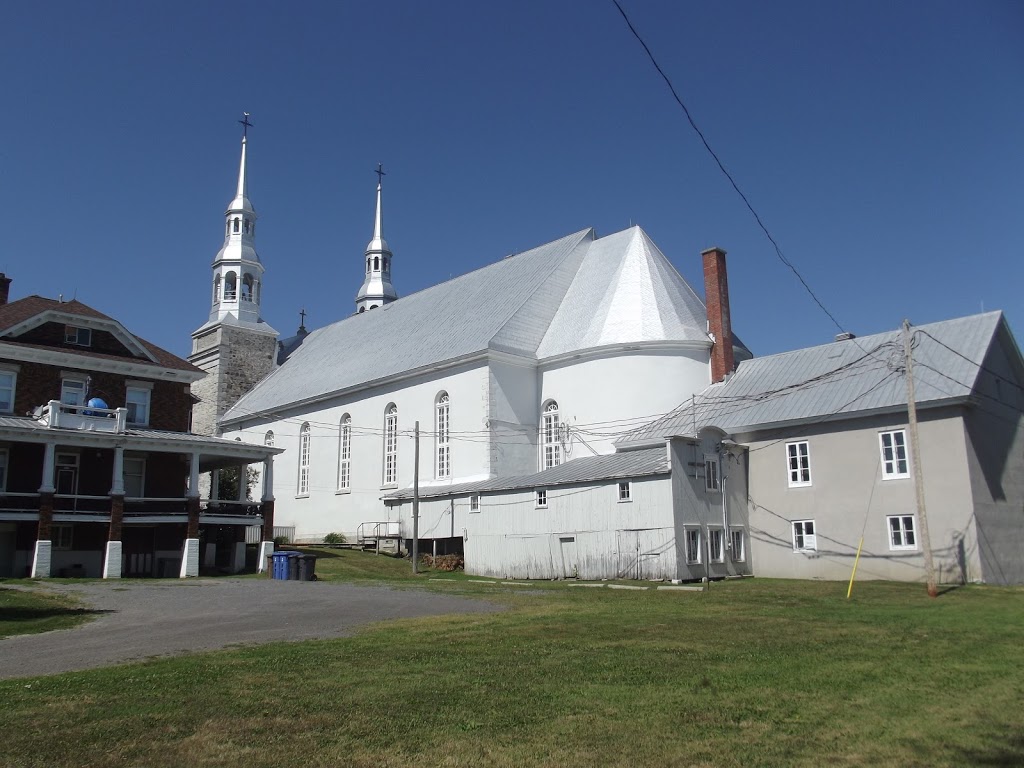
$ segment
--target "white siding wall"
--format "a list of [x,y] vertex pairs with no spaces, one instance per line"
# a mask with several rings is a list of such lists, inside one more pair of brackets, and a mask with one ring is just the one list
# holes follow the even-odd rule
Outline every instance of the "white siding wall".
[[[661,352],[640,350],[633,352],[616,350],[595,358],[542,365],[541,390],[535,421],[539,426],[539,409],[542,403],[552,399],[558,402],[561,422],[588,430],[573,441],[571,457],[613,453],[613,443],[623,433],[677,407],[694,393],[702,391],[709,385],[709,356],[706,350],[677,350]],[[533,468],[539,467],[539,453]],[[619,424],[608,424],[615,419]],[[582,441],[592,447],[593,453]]]

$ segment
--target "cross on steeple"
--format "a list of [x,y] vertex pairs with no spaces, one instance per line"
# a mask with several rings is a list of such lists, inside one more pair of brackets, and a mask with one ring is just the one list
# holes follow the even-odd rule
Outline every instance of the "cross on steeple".
[[383,175],[386,175],[382,168],[382,164],[378,162],[378,167],[375,172],[378,176],[378,184],[381,184]]
[[303,307],[300,311],[300,326],[298,332],[301,333],[306,333],[306,329],[304,323],[306,313]]
[[254,125],[249,121],[250,113],[246,112],[243,112],[243,119],[237,122],[243,125],[243,138],[246,138],[247,134],[247,128]]

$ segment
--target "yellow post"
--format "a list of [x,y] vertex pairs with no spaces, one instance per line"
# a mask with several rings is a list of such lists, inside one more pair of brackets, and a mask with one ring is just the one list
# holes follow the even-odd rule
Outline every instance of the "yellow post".
[[851,598],[853,584],[864,540],[862,535],[859,543],[851,576],[848,588],[847,599]]

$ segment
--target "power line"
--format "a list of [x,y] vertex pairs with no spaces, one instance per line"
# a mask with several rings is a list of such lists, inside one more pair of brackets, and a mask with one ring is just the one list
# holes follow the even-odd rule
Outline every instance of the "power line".
[[689,123],[700,139],[706,149],[754,218],[758,225],[772,245],[779,260],[791,270],[814,301],[842,333],[846,331],[818,297],[798,270],[784,255],[779,245],[747,197],[711,146],[703,133],[697,125],[688,108],[679,95],[672,82],[658,63],[649,47],[632,23],[618,0],[612,0],[632,33],[643,48],[651,62],[668,87],[674,99],[683,111]]

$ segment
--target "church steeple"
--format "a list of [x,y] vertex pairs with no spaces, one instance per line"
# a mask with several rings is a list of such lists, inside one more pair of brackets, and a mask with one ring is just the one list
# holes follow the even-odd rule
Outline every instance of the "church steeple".
[[225,240],[213,263],[213,282],[210,321],[240,321],[252,323],[262,322],[260,310],[264,268],[255,249],[255,227],[257,215],[248,197],[247,182],[247,128],[252,126],[248,120],[249,114],[244,112],[242,146],[236,193],[225,213]]
[[391,282],[391,268],[393,256],[383,236],[382,191],[382,178],[385,173],[378,163],[378,182],[376,194],[376,205],[373,236],[368,244],[364,255],[365,263],[365,279],[356,296],[357,311],[362,312],[396,300],[398,296]]

